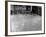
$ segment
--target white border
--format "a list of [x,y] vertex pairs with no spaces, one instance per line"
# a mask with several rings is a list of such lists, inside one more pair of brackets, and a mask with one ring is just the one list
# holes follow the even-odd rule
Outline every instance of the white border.
[[[8,35],[12,35],[23,34],[29,34],[40,33],[44,33],[44,4],[40,4],[28,3],[24,3],[18,2],[20,3],[16,2],[8,2]],[[42,6],[42,31],[34,31],[22,32],[10,32],[10,8],[11,10],[10,6],[13,5],[26,5],[37,6]]]

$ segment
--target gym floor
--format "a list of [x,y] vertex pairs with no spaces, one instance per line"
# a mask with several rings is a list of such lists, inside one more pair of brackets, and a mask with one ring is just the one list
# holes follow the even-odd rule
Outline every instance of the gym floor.
[[10,18],[10,27],[11,25],[10,29],[11,27],[11,32],[15,32],[28,31],[38,31],[42,29],[42,16],[36,15],[32,15],[26,14],[22,15],[24,14],[19,14],[15,15],[11,15]]

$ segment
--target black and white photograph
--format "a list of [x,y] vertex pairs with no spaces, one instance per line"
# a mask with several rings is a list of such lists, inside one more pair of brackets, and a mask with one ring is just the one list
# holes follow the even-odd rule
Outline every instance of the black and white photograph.
[[16,2],[8,2],[8,35],[13,35],[26,34],[33,34],[40,33],[44,33],[44,4],[34,3],[28,3]]
[[42,18],[41,11],[41,7],[39,6],[32,6],[20,5],[11,5],[11,9],[10,20],[11,32],[15,32],[28,31],[37,31],[42,29],[42,26],[41,28],[42,24]]

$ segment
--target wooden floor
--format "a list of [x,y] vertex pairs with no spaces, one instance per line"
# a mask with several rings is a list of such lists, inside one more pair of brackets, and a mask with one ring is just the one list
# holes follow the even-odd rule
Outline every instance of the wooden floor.
[[27,14],[23,15],[22,14],[18,14],[16,15],[11,15],[10,19],[11,31],[15,32],[16,30],[16,32],[25,31],[34,31],[41,30],[42,22],[42,17],[38,15],[31,15]]

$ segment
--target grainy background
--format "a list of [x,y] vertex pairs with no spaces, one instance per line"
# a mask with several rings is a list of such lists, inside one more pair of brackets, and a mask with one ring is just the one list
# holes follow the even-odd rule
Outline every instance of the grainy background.
[[[12,5],[11,7],[11,11],[10,14],[11,12],[10,21],[10,29],[12,32],[16,32],[27,31],[37,31],[42,30],[42,17],[41,12],[42,14],[41,9],[41,5],[40,7],[38,6],[32,6],[32,9],[31,6],[22,5],[18,5],[16,6]],[[40,17],[40,15],[41,15],[41,16]]]

